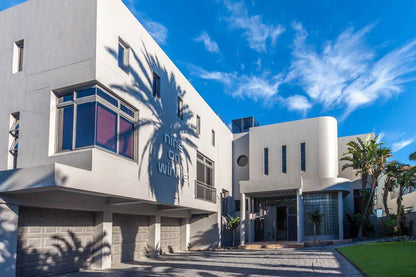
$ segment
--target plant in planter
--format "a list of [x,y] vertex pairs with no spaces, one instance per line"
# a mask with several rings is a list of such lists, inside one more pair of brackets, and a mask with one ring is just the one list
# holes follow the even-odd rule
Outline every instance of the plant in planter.
[[240,223],[240,217],[234,217],[230,215],[227,215],[227,222],[226,227],[227,229],[232,231],[232,242],[233,248],[235,245],[235,234],[236,230],[238,227]]

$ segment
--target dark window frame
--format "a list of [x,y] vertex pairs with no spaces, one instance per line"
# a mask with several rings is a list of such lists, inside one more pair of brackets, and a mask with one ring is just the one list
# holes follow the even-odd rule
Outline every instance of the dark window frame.
[[287,174],[287,147],[286,145],[282,145],[282,172],[283,174]]
[[182,98],[178,96],[177,103],[177,113],[178,119],[179,117],[182,121],[183,119],[183,109],[184,103],[183,105],[183,100]]
[[266,147],[264,148],[263,149],[263,175],[265,176],[269,176],[269,149],[270,148]]
[[154,97],[159,99],[160,97],[160,93],[161,87],[160,89],[161,84],[161,80],[158,74],[154,72],[153,71],[153,76],[152,93]]
[[[118,48],[118,65],[124,72],[128,74],[130,70],[130,47],[125,41],[120,38],[119,37]],[[120,56],[121,54],[121,50],[123,50],[123,54],[121,58]]]
[[306,172],[306,143],[301,143],[300,145],[301,161],[300,159],[301,163],[301,170],[302,172]]

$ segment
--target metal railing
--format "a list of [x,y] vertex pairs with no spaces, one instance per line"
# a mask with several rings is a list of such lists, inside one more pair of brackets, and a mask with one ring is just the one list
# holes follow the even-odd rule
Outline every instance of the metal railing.
[[211,202],[216,203],[216,188],[209,186],[203,183],[196,180],[195,183],[195,198]]

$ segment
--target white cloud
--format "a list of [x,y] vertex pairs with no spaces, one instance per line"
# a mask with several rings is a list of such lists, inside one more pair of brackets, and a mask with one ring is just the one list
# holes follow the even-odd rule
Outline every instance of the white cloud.
[[269,76],[271,75],[266,73],[261,76],[247,75],[239,75],[235,72],[228,73],[226,72],[212,71],[210,72],[198,67],[193,66],[191,71],[199,77],[206,80],[212,80],[220,83],[224,85],[226,91],[234,97],[245,98],[251,99],[255,101],[263,101],[263,103],[268,105],[275,100],[272,99],[277,95],[279,86],[282,81],[281,75]]
[[125,3],[129,9],[143,25],[148,32],[153,38],[156,42],[162,45],[165,45],[167,41],[168,35],[168,30],[165,26],[160,23],[157,22],[150,19],[150,17],[145,14],[138,12],[135,5],[138,3],[134,0],[124,0]]
[[312,105],[306,97],[302,95],[294,95],[285,99],[286,104],[288,108],[288,110],[302,112],[305,117],[307,112],[312,106]]
[[404,140],[397,142],[393,143],[392,146],[392,152],[397,152],[406,147],[415,141],[412,139],[407,139],[409,140]]
[[403,46],[393,50],[377,60],[376,53],[366,46],[364,36],[372,29],[371,25],[357,31],[349,28],[343,32],[333,41],[328,41],[320,52],[306,43],[308,34],[301,24],[295,23],[293,27],[297,33],[294,41],[293,60],[286,82],[297,80],[311,99],[322,104],[327,110],[336,107],[345,107],[343,118],[360,106],[368,105],[381,98],[387,99],[402,92],[402,84],[413,80],[416,69],[416,41],[410,42]]
[[250,16],[246,7],[243,2],[233,2],[228,0],[224,0],[224,4],[229,13],[229,14],[225,19],[228,23],[231,28],[236,29],[244,30],[244,36],[248,43],[251,48],[259,52],[265,52],[267,48],[267,42],[269,41],[271,45],[274,45],[279,35],[281,35],[286,29],[280,25],[273,25],[264,23],[262,18],[260,15],[256,15]]
[[218,44],[213,40],[211,38],[206,31],[203,31],[199,36],[194,39],[195,41],[203,43],[207,51],[211,52],[212,53],[220,53],[220,50]]

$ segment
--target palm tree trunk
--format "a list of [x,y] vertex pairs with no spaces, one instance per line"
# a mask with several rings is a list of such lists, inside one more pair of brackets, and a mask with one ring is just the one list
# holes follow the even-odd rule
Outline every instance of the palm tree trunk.
[[399,194],[396,202],[397,204],[397,231],[400,236],[402,232],[401,228],[402,216],[402,208],[401,210],[402,203],[403,189],[401,185],[399,188]]
[[390,216],[388,206],[388,199],[389,187],[389,182],[387,181],[383,189],[383,194],[382,199],[385,212],[386,216],[386,220],[389,220]]
[[364,225],[367,219],[367,216],[369,212],[369,208],[371,204],[372,200],[374,196],[375,189],[377,185],[377,181],[376,177],[374,182],[372,179],[371,188],[371,192],[363,213],[358,233],[358,238],[362,238]]
[[313,227],[314,225],[314,245],[316,245],[316,223],[314,223]]
[[232,247],[235,247],[235,235],[236,229],[233,229],[232,234]]

